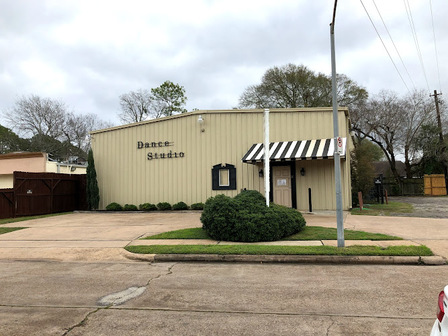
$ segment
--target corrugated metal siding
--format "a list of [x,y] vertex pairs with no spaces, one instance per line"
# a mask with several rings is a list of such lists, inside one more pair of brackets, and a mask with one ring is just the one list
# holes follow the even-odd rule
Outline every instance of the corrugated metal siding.
[[[208,197],[223,193],[233,197],[243,188],[258,190],[264,192],[263,179],[257,175],[261,166],[242,163],[241,159],[253,143],[263,142],[263,111],[231,111],[199,111],[177,116],[92,133],[92,145],[101,196],[100,209],[112,202],[139,204],[146,202],[155,203],[166,201],[172,203],[183,201],[188,204],[205,201]],[[271,141],[281,141],[300,140],[332,137],[333,130],[331,109],[318,110],[314,109],[306,110],[273,110],[270,116],[270,129]],[[305,176],[312,184],[317,193],[322,194],[321,200],[314,205],[315,209],[327,209],[330,201],[330,186],[322,181],[332,177],[333,160],[320,160],[324,162],[310,162],[310,175]],[[237,172],[237,190],[229,191],[212,191],[211,166],[221,163],[229,163],[235,165]],[[165,153],[170,152],[185,152],[185,158],[147,160],[147,152]],[[149,142],[170,141],[174,145],[167,147],[137,149],[137,141]],[[344,111],[339,111],[340,135],[347,137],[347,123]],[[298,196],[298,207],[307,210],[307,200],[304,208],[302,201]],[[204,123],[200,126],[197,121],[199,115],[203,115]],[[301,194],[303,186],[298,184],[297,195]],[[317,170],[312,174],[311,169]]]

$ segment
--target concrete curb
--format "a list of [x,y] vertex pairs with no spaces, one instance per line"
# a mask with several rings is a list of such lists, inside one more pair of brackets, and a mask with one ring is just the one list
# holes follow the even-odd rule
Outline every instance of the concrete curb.
[[333,256],[323,255],[319,256],[301,255],[227,255],[205,254],[137,254],[126,251],[125,256],[131,260],[153,262],[224,262],[247,263],[286,263],[309,264],[364,264],[369,265],[373,264],[380,265],[446,265],[446,260],[439,256],[424,257],[414,256]]
[[140,254],[132,253],[124,249],[121,252],[122,255],[128,259],[136,261],[143,261],[150,262],[154,262],[155,260],[154,261],[155,254]]

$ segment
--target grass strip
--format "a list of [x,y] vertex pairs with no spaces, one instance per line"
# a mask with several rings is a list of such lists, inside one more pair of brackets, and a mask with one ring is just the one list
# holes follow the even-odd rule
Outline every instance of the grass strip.
[[[297,240],[301,241],[316,240],[337,240],[337,228],[330,228],[314,226],[306,226],[303,231],[282,240]],[[143,238],[144,239],[212,239],[207,235],[206,231],[201,228],[189,228],[187,229],[177,230],[163,233]],[[399,237],[375,233],[371,233],[360,231],[344,230],[344,235],[346,240],[403,240]]]
[[0,225],[4,224],[13,223],[17,222],[30,220],[44,218],[63,215],[74,213],[72,212],[65,212],[63,213],[57,213],[41,215],[31,216],[22,217],[10,218],[0,219]]
[[[305,226],[304,230],[294,235],[287,237],[282,240],[298,240],[302,241],[315,240],[337,240],[337,228],[331,228],[315,226]],[[344,236],[345,240],[371,240],[375,241],[380,240],[402,240],[402,238],[383,234],[376,233],[372,233],[361,231],[348,230],[344,230]]]
[[0,234],[4,234],[15,231],[27,228],[25,227],[0,227]]
[[206,231],[201,228],[186,228],[188,229],[183,229],[172,231],[166,232],[143,238],[141,239],[211,239],[206,232]]
[[377,216],[381,215],[385,216],[401,214],[411,213],[415,210],[411,204],[399,202],[390,202],[387,204],[365,204],[362,211],[358,208],[352,209],[351,214],[354,215],[362,215]]
[[130,252],[141,254],[204,254],[233,255],[339,255],[362,256],[432,256],[433,254],[431,250],[425,246],[394,246],[383,248],[376,246],[353,246],[341,248],[330,246],[275,246],[253,245],[157,245],[143,246],[127,246],[125,249]]

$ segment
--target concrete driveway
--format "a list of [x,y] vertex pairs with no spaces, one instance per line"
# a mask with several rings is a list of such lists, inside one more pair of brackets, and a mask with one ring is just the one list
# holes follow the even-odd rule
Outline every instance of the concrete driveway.
[[189,212],[163,213],[99,213],[95,212],[77,213],[38,219],[3,225],[3,227],[27,227],[27,229],[0,235],[0,259],[48,259],[66,261],[116,261],[125,259],[123,248],[132,241],[141,237],[178,229],[194,227],[200,227],[200,212]]
[[[200,212],[187,211],[183,212],[155,213],[76,213],[21,222],[4,225],[10,227],[24,226],[29,228],[0,236],[0,259],[46,259],[66,261],[117,261],[126,260],[124,247],[134,240],[144,236],[178,229],[194,227],[200,227]],[[344,216],[344,228],[399,236],[411,241],[428,246],[436,254],[448,259],[448,218],[423,218],[372,216],[353,216],[347,213]],[[308,225],[336,227],[336,218],[331,214],[304,214]]]

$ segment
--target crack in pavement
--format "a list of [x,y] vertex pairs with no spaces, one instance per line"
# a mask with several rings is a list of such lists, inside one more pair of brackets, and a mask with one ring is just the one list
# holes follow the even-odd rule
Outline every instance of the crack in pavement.
[[[105,307],[100,307],[88,313],[82,321],[71,327],[67,329],[62,336],[66,336],[74,329],[85,325],[90,317],[94,314],[101,310],[109,309],[115,306],[120,305],[143,294],[152,281],[160,278],[163,276],[171,275],[173,273],[172,270],[176,263],[169,266],[165,274],[160,274],[148,280],[145,286],[135,287],[136,286],[130,287],[120,292],[110,294],[103,297],[98,300],[97,305]],[[152,264],[149,265],[151,268]]]
[[81,326],[85,325],[85,324],[91,315],[95,314],[95,313],[104,308],[97,308],[97,309],[88,313],[82,321],[75,325],[67,329],[66,332],[63,333],[62,336],[65,336],[74,329]]
[[329,318],[332,323],[328,326],[326,333],[326,336],[329,336],[330,328],[331,330],[332,326],[337,322],[331,317]]

